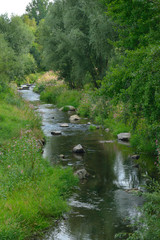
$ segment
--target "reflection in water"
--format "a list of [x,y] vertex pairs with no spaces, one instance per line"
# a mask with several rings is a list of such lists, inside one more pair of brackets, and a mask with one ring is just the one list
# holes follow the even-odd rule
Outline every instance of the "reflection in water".
[[138,170],[135,168],[130,167],[130,171],[128,171],[129,166],[123,163],[124,159],[121,152],[118,152],[116,156],[116,158],[114,168],[115,174],[117,177],[116,181],[114,183],[120,188],[130,189],[131,188],[135,188],[139,186],[140,182],[139,183]]
[[[44,150],[44,157],[48,158],[52,164],[57,164],[61,163],[64,167],[72,165],[75,170],[85,167],[92,177],[82,183],[71,198],[69,200],[69,204],[71,207],[71,212],[67,215],[67,219],[60,222],[55,228],[50,230],[42,240],[113,240],[115,233],[122,231],[128,231],[126,219],[128,216],[131,220],[139,213],[135,207],[140,206],[143,204],[142,198],[125,192],[124,190],[129,188],[138,187],[141,182],[140,178],[138,174],[138,170],[132,167],[133,163],[127,156],[132,153],[132,149],[127,146],[118,144],[117,142],[111,143],[103,143],[102,140],[110,140],[109,134],[99,131],[89,131],[87,123],[83,120],[76,124],[70,123],[68,114],[60,111],[51,105],[45,104],[37,105],[37,111],[42,115],[42,129],[47,137],[47,143]],[[28,91],[23,91],[23,97],[28,100],[35,101],[39,101],[39,96],[30,90]],[[72,148],[79,143],[83,145],[86,150],[85,155],[76,155],[72,153]],[[52,136],[50,131],[58,131],[62,131],[62,136]],[[69,123],[69,128],[61,128],[59,123]],[[62,159],[58,155],[64,154],[66,158]]]

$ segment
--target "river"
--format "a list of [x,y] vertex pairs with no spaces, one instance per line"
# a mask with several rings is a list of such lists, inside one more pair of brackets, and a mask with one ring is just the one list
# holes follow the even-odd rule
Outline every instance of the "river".
[[[128,225],[134,222],[134,217],[140,214],[138,209],[143,203],[142,197],[137,195],[126,192],[125,190],[133,188],[139,188],[145,182],[138,168],[134,167],[134,161],[128,156],[134,154],[133,150],[129,145],[116,142],[110,143],[104,143],[103,140],[109,140],[113,137],[103,130],[97,130],[93,131],[89,130],[88,119],[83,119],[76,123],[70,123],[69,118],[69,114],[59,111],[54,105],[41,103],[39,99],[39,94],[34,93],[31,86],[30,90],[21,91],[23,98],[33,103],[35,107],[35,111],[42,116],[42,129],[47,137],[47,141],[45,146],[43,155],[50,161],[52,165],[60,164],[64,167],[71,166],[76,170],[84,168],[88,171],[91,176],[88,179],[81,182],[68,202],[71,207],[71,211],[44,235],[43,240],[111,240],[115,239],[115,234],[122,231],[127,232],[132,231]],[[82,155],[76,155],[72,153],[72,148],[78,144],[82,144],[87,152]],[[58,136],[51,135],[51,131],[58,131],[62,131],[62,135]],[[70,127],[66,128],[60,127],[60,123],[68,123]],[[64,154],[65,158],[61,159],[59,154]]]

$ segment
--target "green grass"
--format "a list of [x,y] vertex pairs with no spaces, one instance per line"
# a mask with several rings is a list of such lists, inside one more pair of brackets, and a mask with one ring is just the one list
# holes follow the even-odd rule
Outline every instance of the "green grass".
[[89,128],[89,130],[93,131],[97,129],[97,127],[93,125],[90,125]]
[[[31,129],[38,128],[40,125],[40,121],[39,117],[34,114],[33,109],[29,108],[30,107],[26,104],[25,106],[23,102],[20,107],[16,107],[18,106],[12,104],[12,105],[5,102],[1,100],[0,103],[0,145],[4,144],[5,142],[14,137],[18,137],[20,134],[20,129]],[[19,101],[21,101],[20,98]]]
[[[60,167],[51,167],[47,160],[42,158],[40,140],[43,136],[40,127],[41,123],[39,117],[34,114],[33,107],[24,102],[17,96],[11,95],[17,101],[15,101],[1,100],[0,105],[0,161],[1,165],[0,172],[0,239],[7,240],[23,240],[29,238],[35,234],[42,234],[43,230],[53,224],[55,219],[59,218],[64,212],[68,211],[68,206],[66,200],[71,193],[74,186],[77,184],[78,180],[74,176],[71,168],[63,169]],[[8,94],[5,99],[11,99]]]

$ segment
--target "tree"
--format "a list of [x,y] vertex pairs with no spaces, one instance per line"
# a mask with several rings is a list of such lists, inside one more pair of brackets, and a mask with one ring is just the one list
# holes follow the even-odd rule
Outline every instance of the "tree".
[[27,13],[32,20],[33,17],[36,21],[38,25],[40,21],[40,20],[44,19],[46,15],[50,4],[49,5],[49,0],[32,0],[32,2],[27,5],[26,10]]
[[114,0],[106,0],[107,10],[108,8],[107,15],[116,23],[117,29],[119,33],[119,37],[118,46],[123,47],[121,48],[126,49],[133,50],[137,48],[137,47],[146,46],[151,43],[154,43],[159,40],[160,34],[159,36],[160,28],[160,0],[122,0],[118,1]]
[[24,78],[24,76],[30,73],[35,71],[36,67],[35,62],[33,58],[29,53],[32,45],[33,44],[34,36],[32,31],[29,26],[24,23],[21,18],[17,16],[12,16],[10,20],[7,15],[1,15],[0,18],[0,79],[4,84],[4,82],[16,80],[18,82]]
[[10,44],[10,46],[14,49],[15,53],[19,55],[19,54],[28,53],[31,47],[34,40],[34,36],[30,28],[24,23],[23,22],[21,18],[17,16],[13,16],[9,24],[9,28],[7,34],[7,39]]
[[41,41],[43,45],[43,53],[45,65],[54,70],[59,71],[60,75],[73,87],[77,86],[81,86],[88,81],[92,81],[96,87],[98,83],[95,81],[102,79],[105,73],[112,48],[108,39],[114,39],[114,32],[111,23],[104,12],[106,5],[96,0],[88,0],[90,1],[80,0],[76,1],[72,0],[60,1],[62,0],[57,0],[50,9],[42,28],[42,34]]

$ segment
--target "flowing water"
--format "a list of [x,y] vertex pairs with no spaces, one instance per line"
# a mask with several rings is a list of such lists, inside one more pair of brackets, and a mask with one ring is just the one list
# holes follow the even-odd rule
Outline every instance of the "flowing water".
[[[142,197],[126,192],[125,189],[138,188],[143,184],[143,179],[138,169],[134,167],[134,161],[128,156],[134,153],[129,145],[116,142],[110,143],[104,143],[103,140],[110,140],[112,136],[103,130],[90,131],[86,118],[77,123],[70,123],[69,118],[69,114],[60,111],[51,104],[44,104],[39,101],[39,95],[33,92],[32,89],[21,91],[23,98],[33,102],[35,106],[35,110],[42,116],[42,128],[47,138],[47,142],[44,149],[44,157],[47,157],[52,165],[59,164],[65,166],[72,166],[76,170],[84,168],[88,171],[91,176],[90,178],[81,182],[68,202],[71,207],[70,213],[66,214],[65,218],[48,231],[42,240],[113,240],[116,233],[123,231],[129,232],[128,224],[133,223],[135,216],[139,215],[138,206],[142,206],[143,202]],[[72,153],[72,148],[78,144],[82,144],[87,152],[82,155],[77,155]],[[56,130],[62,131],[62,136],[52,136],[50,132]],[[66,128],[60,127],[60,123],[68,123],[70,127]],[[66,158],[62,159],[58,155],[64,154]]]

